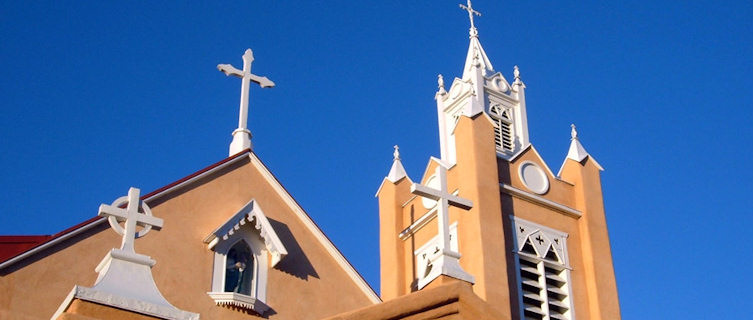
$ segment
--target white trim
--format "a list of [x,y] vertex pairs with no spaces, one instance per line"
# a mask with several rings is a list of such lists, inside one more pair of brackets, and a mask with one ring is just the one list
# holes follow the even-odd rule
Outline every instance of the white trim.
[[[57,238],[51,240],[41,245],[23,253],[0,264],[0,270],[1,270],[13,264],[59,243],[84,232],[106,221],[106,218],[101,218]],[[238,157],[215,167],[200,174],[194,177],[142,200],[145,202],[155,200],[188,184],[212,174],[244,158],[243,156],[238,156]],[[246,153],[250,153],[248,150]]]
[[214,300],[216,305],[229,305],[241,308],[252,310],[260,314],[261,315],[269,309],[269,307],[261,301],[250,296],[236,293],[234,292],[207,292],[208,295]]
[[107,292],[76,285],[74,287],[50,319],[54,320],[61,316],[70,305],[74,299],[78,299],[104,305],[158,318],[167,319],[196,320],[200,319],[200,314],[181,310],[140,300],[120,296]]
[[215,245],[228,239],[247,222],[253,223],[252,233],[258,233],[263,240],[265,249],[272,255],[272,260],[271,267],[273,267],[283,258],[288,254],[286,249],[265,216],[261,207],[254,198],[245,204],[241,209],[204,239],[204,242],[208,244],[208,249],[213,249]]
[[582,216],[582,212],[580,211],[561,204],[534,194],[500,182],[500,186],[503,192],[516,197],[535,203],[543,205],[550,208],[561,212],[567,215],[575,218],[579,218]]
[[334,259],[352,280],[374,304],[379,303],[382,301],[371,287],[366,282],[328,238],[324,234],[292,197],[282,186],[271,173],[257,157],[254,153],[249,153],[249,158],[254,166],[259,170],[262,175],[282,199],[303,223],[325,249]]

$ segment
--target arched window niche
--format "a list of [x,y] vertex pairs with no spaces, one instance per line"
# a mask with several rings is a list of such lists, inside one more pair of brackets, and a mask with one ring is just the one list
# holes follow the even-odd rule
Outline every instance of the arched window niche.
[[234,243],[225,256],[225,265],[224,292],[233,292],[251,296],[254,285],[254,275],[258,273],[259,264],[256,262],[260,260],[261,252],[254,252],[244,238]]
[[207,294],[214,299],[217,305],[227,305],[252,310],[261,315],[270,308],[266,305],[267,281],[268,270],[273,267],[287,254],[286,250],[256,201],[252,200],[240,210],[208,236],[205,240],[209,249],[214,252],[211,291]]

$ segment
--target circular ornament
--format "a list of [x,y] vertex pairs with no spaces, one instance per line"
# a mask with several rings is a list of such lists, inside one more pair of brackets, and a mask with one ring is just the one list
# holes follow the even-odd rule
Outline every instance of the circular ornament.
[[[112,216],[108,216],[108,222],[113,229],[119,234],[122,235],[125,233],[125,229],[119,223],[125,221],[124,219],[119,221],[118,217]],[[128,204],[128,196],[122,196],[117,199],[112,203],[112,207],[118,207],[123,206]],[[140,238],[144,236],[153,228],[148,224],[135,234],[135,238]],[[148,216],[153,216],[149,206],[145,202],[141,201],[139,207],[143,213]]]
[[519,167],[518,174],[519,172],[519,177],[524,186],[534,193],[539,194],[543,194],[547,192],[549,187],[549,182],[546,173],[538,166],[534,163],[530,161],[524,161]]
[[[426,186],[433,189],[440,189],[440,183],[439,179],[436,175],[432,175],[432,176],[428,178],[426,183],[425,186]],[[437,201],[429,198],[424,197],[422,199],[422,203],[423,205],[426,209],[430,209],[437,205]]]

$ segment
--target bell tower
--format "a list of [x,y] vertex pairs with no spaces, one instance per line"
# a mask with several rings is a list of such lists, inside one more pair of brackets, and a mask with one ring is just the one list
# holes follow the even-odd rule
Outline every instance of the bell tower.
[[602,166],[586,151],[573,125],[570,147],[559,172],[555,174],[529,141],[524,85],[518,66],[513,67],[513,83],[495,70],[480,42],[473,17],[480,16],[468,0],[461,8],[467,12],[470,20],[470,42],[461,77],[454,78],[447,91],[443,76],[438,76],[438,90],[435,95],[440,143],[440,158],[430,158],[422,175],[413,181],[403,167],[398,152],[394,157],[392,167],[378,191],[380,224],[381,292],[383,301],[451,282],[464,282],[475,294],[511,319],[620,319],[620,312],[600,180]]
[[470,41],[461,78],[455,78],[450,87],[449,91],[445,90],[443,76],[439,75],[439,87],[435,96],[439,124],[441,157],[451,163],[455,162],[457,150],[454,132],[460,116],[474,117],[479,114],[485,114],[494,125],[494,134],[495,145],[501,157],[509,158],[529,146],[529,142],[525,98],[525,86],[520,77],[520,72],[517,66],[513,67],[514,80],[511,85],[500,72],[496,72],[480,42],[479,33],[474,23],[474,15],[481,16],[479,12],[473,9],[469,0],[467,6],[461,4],[460,7],[468,12],[470,22],[469,37]]

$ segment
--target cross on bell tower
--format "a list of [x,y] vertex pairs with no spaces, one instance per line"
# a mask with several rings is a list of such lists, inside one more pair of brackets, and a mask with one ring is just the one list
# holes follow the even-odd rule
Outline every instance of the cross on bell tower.
[[248,109],[250,82],[258,83],[263,88],[274,87],[274,83],[266,77],[259,76],[251,73],[251,65],[254,60],[252,49],[247,49],[242,57],[244,62],[242,71],[229,64],[220,64],[216,67],[228,76],[234,76],[242,79],[240,103],[239,121],[238,128],[232,132],[233,140],[230,146],[229,155],[233,155],[246,149],[251,148],[251,132],[247,129]]
[[471,37],[473,37],[478,36],[478,32],[474,24],[474,20],[473,15],[481,16],[480,12],[473,9],[471,2],[471,0],[467,0],[467,6],[459,3],[459,7],[464,10],[468,12],[470,23],[470,33]]

